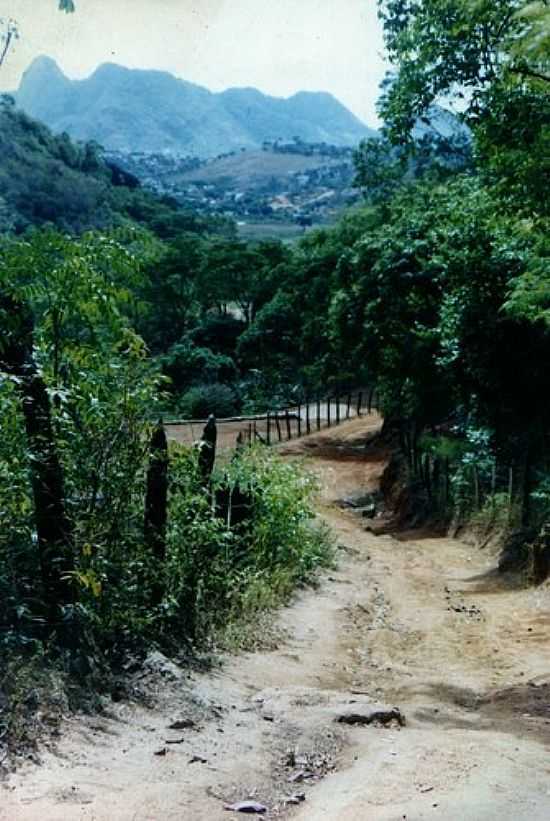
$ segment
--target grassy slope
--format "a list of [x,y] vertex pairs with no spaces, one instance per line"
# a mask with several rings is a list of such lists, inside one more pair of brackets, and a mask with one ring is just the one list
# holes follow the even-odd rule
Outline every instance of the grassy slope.
[[195,170],[189,171],[174,179],[178,182],[195,182],[214,183],[219,180],[232,180],[232,186],[236,189],[248,189],[258,187],[269,182],[272,177],[280,178],[284,176],[322,167],[336,164],[342,160],[334,160],[328,157],[277,153],[272,151],[251,150],[241,152],[214,160],[207,165]]

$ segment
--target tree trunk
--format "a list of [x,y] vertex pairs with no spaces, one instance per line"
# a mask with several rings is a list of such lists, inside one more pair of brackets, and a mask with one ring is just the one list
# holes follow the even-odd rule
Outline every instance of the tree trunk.
[[38,371],[33,358],[33,324],[30,312],[20,303],[7,296],[0,297],[1,305],[15,321],[15,325],[1,354],[3,364],[7,372],[19,377],[18,388],[21,397],[29,454],[29,466],[34,503],[38,548],[48,624],[50,628],[59,627],[63,606],[74,602],[74,592],[70,575],[74,570],[74,560],[71,547],[71,530],[65,507],[63,475],[54,440],[49,399],[47,389]]

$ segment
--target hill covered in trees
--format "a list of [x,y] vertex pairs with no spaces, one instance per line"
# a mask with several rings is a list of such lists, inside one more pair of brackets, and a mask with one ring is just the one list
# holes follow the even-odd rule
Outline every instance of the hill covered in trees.
[[252,88],[230,89],[218,94],[176,78],[166,72],[129,69],[111,63],[102,65],[87,80],[70,81],[51,58],[41,57],[34,61],[24,75],[16,95],[17,102],[27,113],[43,121],[56,132],[66,132],[75,139],[96,141],[108,149],[123,151],[163,152],[207,157],[243,147],[258,148],[265,139],[291,139],[294,135],[308,142],[325,142],[337,145],[354,145],[372,132],[329,93],[300,92],[287,99],[270,97]]
[[[206,230],[206,221],[195,215],[183,212],[173,200],[159,198],[142,188],[137,178],[112,161],[105,159],[95,143],[75,143],[65,134],[55,136],[46,125],[17,109],[12,98],[4,94],[0,99],[0,232],[12,232],[19,234],[32,227],[48,225],[73,233],[122,225],[136,222],[151,229],[155,233],[165,234],[177,230]],[[211,228],[215,223],[220,229],[231,232],[230,224],[222,218],[209,222]]]

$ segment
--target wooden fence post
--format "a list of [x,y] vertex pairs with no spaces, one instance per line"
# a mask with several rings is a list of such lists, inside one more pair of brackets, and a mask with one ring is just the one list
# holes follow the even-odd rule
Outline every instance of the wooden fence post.
[[270,446],[271,444],[271,416],[269,411],[267,411],[266,426],[266,437],[267,445]]
[[287,431],[287,436],[288,440],[291,440],[292,438],[289,409],[285,409],[285,419]]
[[346,419],[350,419],[350,414],[352,398],[351,394],[352,393],[348,394],[346,412]]
[[310,402],[309,398],[306,397],[306,431],[308,435],[309,435],[311,431],[310,418]]
[[336,397],[336,424],[338,425],[340,422],[340,397],[338,394]]
[[327,427],[330,428],[331,426],[331,409],[330,404],[331,402],[330,397],[326,400],[327,402]]
[[216,420],[214,416],[210,415],[201,437],[199,445],[199,450],[198,467],[204,481],[205,486],[208,483],[214,466],[216,454],[217,434]]
[[440,459],[437,455],[433,460],[432,481],[433,491],[433,495],[435,499],[437,509],[441,509],[441,480],[440,482],[441,464]]
[[514,484],[513,469],[513,465],[510,465],[509,469],[508,484],[508,500],[509,510],[508,517],[509,515],[509,521],[513,520],[512,519],[512,508],[513,498]]
[[474,499],[476,510],[481,509],[481,499],[480,486],[479,473],[477,465],[473,465],[474,491]]
[[298,437],[301,437],[301,406],[302,405],[298,404],[298,410],[297,429],[297,433]]
[[363,394],[361,390],[358,394],[357,401],[357,416],[361,416],[361,411]]
[[317,399],[316,406],[316,416],[317,430],[320,431],[321,429],[321,403],[320,399]]
[[429,454],[425,454],[424,461],[424,481],[428,496],[430,502],[432,497],[431,478],[431,467],[430,458]]

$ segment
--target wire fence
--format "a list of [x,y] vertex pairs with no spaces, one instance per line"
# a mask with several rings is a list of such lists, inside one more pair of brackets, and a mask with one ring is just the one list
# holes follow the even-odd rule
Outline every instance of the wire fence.
[[[309,434],[336,426],[345,421],[365,415],[376,409],[376,399],[374,389],[363,389],[326,397],[305,400],[301,403],[255,415],[216,419],[219,446],[223,448],[234,447],[236,443],[251,443],[259,441],[267,445],[272,445],[297,439]],[[183,419],[164,421],[168,436],[185,444],[191,444],[200,438],[206,419]]]

